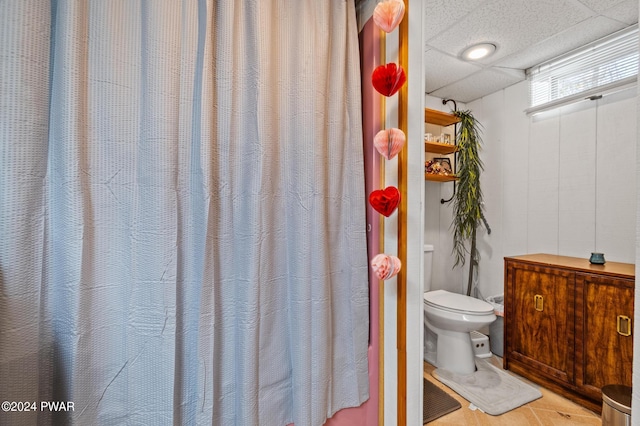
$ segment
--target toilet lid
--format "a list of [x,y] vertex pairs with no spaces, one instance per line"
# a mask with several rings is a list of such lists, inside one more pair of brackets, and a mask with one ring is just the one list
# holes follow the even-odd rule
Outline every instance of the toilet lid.
[[470,315],[486,315],[494,312],[493,306],[486,302],[472,297],[443,290],[435,290],[424,293],[424,303],[439,309]]

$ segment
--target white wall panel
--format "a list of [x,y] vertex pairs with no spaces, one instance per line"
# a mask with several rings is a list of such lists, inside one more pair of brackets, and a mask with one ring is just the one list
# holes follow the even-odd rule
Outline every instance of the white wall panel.
[[635,90],[610,96],[598,101],[597,140],[596,225],[596,250],[605,253],[605,259],[633,263],[635,259],[635,239],[633,233],[636,218],[635,203],[636,194],[635,175],[636,166],[635,162],[637,133],[635,120],[636,112]]
[[453,189],[453,183],[441,183],[430,181],[425,181],[425,206],[426,216],[425,220],[429,223],[437,222],[438,226],[437,230],[425,234],[425,244],[430,244],[434,245],[434,255],[432,273],[432,290],[443,289],[450,291],[459,292],[461,279],[459,271],[453,269],[454,258],[452,254],[453,246],[452,234],[450,228],[452,221],[452,203],[441,204],[440,199],[450,199]]
[[505,116],[501,114],[495,114],[491,111],[504,111],[505,95],[504,91],[500,91],[482,99],[482,106],[476,117],[483,126],[482,136],[483,142],[480,153],[484,166],[484,171],[481,176],[481,186],[483,193],[485,217],[491,229],[490,235],[484,224],[477,230],[477,244],[481,254],[476,281],[479,289],[484,297],[494,295],[502,292],[503,272],[502,260],[503,256],[503,229],[500,225],[503,221],[503,212],[504,194],[502,190],[502,183],[504,179],[504,172]]
[[527,252],[532,253],[558,253],[558,209],[559,141],[559,114],[555,111],[531,123],[528,153],[521,153],[528,156],[528,243]]
[[[501,188],[486,188],[486,191],[503,191],[502,218],[502,223],[493,223],[493,228],[501,227],[503,239],[503,256],[523,254],[527,252],[528,221],[529,215],[528,182],[529,170],[528,147],[529,142],[530,124],[529,120],[523,112],[527,106],[528,86],[524,84],[518,84],[505,89],[505,104],[503,110],[498,112],[504,114],[504,142],[502,146],[503,150],[503,180]],[[487,144],[492,142],[487,140]]]
[[561,108],[560,137],[559,150],[560,154],[559,171],[559,237],[558,254],[579,257],[585,257],[595,250],[595,219],[596,133],[596,104],[592,102]]

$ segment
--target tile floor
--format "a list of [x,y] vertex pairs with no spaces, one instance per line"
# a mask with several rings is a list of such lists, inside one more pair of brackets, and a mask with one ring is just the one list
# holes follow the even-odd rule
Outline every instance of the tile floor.
[[[470,426],[474,425],[523,426],[555,425],[560,426],[585,425],[601,425],[601,419],[599,415],[560,396],[544,388],[533,384],[540,389],[543,397],[499,416],[493,416],[477,410],[473,411],[469,409],[469,402],[433,377],[430,373],[436,368],[425,361],[424,366],[424,377],[445,391],[461,403],[462,408],[439,418],[427,424],[431,426],[444,425],[459,425]],[[490,360],[494,365],[502,367],[502,359],[494,355]]]

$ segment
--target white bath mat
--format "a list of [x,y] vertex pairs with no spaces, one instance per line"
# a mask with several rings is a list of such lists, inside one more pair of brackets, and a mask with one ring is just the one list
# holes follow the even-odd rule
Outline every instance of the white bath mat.
[[484,360],[475,358],[477,371],[466,375],[453,373],[443,369],[437,369],[432,372],[432,376],[449,387],[478,408],[490,415],[499,415],[539,398],[543,395],[539,390]]

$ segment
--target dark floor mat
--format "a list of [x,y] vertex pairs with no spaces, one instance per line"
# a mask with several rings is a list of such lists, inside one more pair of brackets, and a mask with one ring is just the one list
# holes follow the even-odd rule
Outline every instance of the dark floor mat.
[[426,379],[423,379],[423,424],[425,424],[460,408],[461,408],[461,404],[448,394]]

